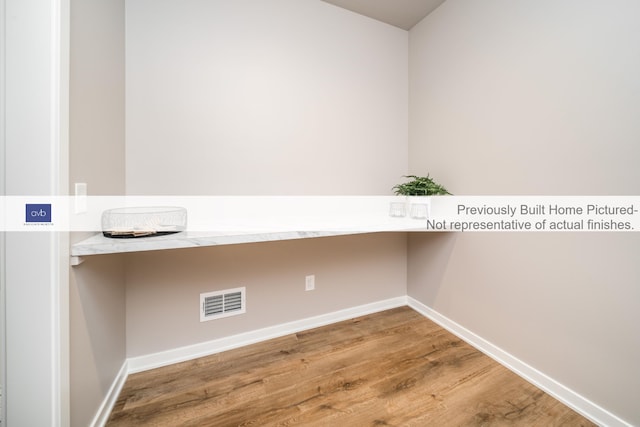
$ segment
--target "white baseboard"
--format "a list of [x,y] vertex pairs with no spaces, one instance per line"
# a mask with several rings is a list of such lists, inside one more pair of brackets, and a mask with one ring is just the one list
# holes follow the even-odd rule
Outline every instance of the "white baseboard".
[[403,296],[355,307],[274,326],[260,329],[236,335],[147,355],[129,358],[128,361],[129,373],[134,373],[193,359],[272,339],[286,335],[373,313],[407,305],[407,297]]
[[107,422],[109,417],[128,376],[128,362],[125,360],[115,379],[107,393],[107,394],[94,418],[90,424],[91,427],[103,427]]
[[431,320],[507,368],[598,425],[612,427],[631,427],[631,425],[594,403],[508,353],[434,310],[411,297],[407,297],[408,305],[413,309]]

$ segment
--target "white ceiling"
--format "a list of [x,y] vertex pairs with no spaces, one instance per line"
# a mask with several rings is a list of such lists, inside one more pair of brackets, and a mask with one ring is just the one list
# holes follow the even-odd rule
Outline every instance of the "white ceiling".
[[398,27],[403,29],[408,30],[421,20],[446,0],[322,0],[324,1],[349,10]]

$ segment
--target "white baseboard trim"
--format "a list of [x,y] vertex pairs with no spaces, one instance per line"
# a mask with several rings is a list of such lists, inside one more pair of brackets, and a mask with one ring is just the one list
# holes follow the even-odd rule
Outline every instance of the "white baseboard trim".
[[334,312],[273,326],[197,344],[169,350],[152,354],[129,358],[128,363],[129,373],[135,373],[221,352],[302,331],[373,313],[407,305],[407,296],[402,296]]
[[431,320],[507,368],[598,425],[612,427],[632,427],[628,423],[582,396],[508,353],[434,310],[411,297],[407,297],[408,306]]
[[107,393],[107,394],[90,425],[92,427],[102,427],[106,424],[114,406],[125,383],[128,376],[128,362],[125,360],[115,379]]

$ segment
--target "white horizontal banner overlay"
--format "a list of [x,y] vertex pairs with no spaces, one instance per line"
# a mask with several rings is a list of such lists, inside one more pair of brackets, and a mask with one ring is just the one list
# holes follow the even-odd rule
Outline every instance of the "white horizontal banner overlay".
[[250,233],[292,231],[341,231],[346,232],[423,231],[478,232],[631,232],[640,230],[640,196],[443,196],[421,197],[373,196],[6,196],[0,198],[0,231],[73,231],[110,232],[115,237],[144,237],[159,233],[183,232]]

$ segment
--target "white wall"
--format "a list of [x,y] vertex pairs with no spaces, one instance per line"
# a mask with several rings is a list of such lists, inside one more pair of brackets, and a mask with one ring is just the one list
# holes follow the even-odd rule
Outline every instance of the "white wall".
[[[545,195],[639,194],[640,172],[636,164],[640,154],[640,28],[637,24],[640,2],[624,0],[511,1],[507,0],[467,1],[449,0],[410,31],[410,172],[430,173],[456,194],[541,194]],[[628,422],[640,425],[637,403],[640,386],[637,363],[640,358],[640,262],[640,235],[636,234],[440,234],[412,236],[409,241],[408,293],[415,298]]]
[[[406,237],[395,234],[382,234],[299,240],[131,254],[127,258],[127,353],[129,357],[141,356],[260,329],[406,295]],[[201,323],[199,317],[199,293],[246,286],[247,312],[241,315]],[[305,292],[305,275],[315,274],[316,290]]]
[[[390,194],[392,186],[407,170],[408,77],[408,36],[407,32],[316,0],[163,1],[127,0],[127,193],[131,194]],[[127,255],[127,353],[131,357],[193,344],[406,294],[406,239],[405,235],[375,235],[135,254]],[[249,310],[245,315],[199,324],[198,293],[246,285]],[[317,290],[304,292],[304,276],[316,274]]]
[[[89,195],[123,195],[125,191],[125,109],[124,0],[71,0],[70,115],[70,133],[69,174],[73,195],[73,182],[87,182]],[[72,367],[70,388],[71,398],[71,425],[81,427],[89,426],[126,359],[125,314],[126,299],[124,258],[120,256],[101,256],[87,258],[84,263],[70,269],[70,358]],[[75,233],[70,239],[74,242],[86,237],[85,233]]]
[[388,194],[407,167],[407,32],[316,0],[254,0],[214,1],[128,0],[127,8],[127,194],[302,194]]
[[107,395],[126,359],[126,295],[124,262],[123,257],[116,255],[89,257],[79,267],[73,267],[70,286],[71,381],[71,426],[83,427],[89,426]]
[[71,195],[75,181],[88,183],[88,195],[124,195],[125,187],[125,54],[125,0],[71,0],[71,83],[70,92],[72,113],[70,119],[71,148],[69,153],[70,163]]

